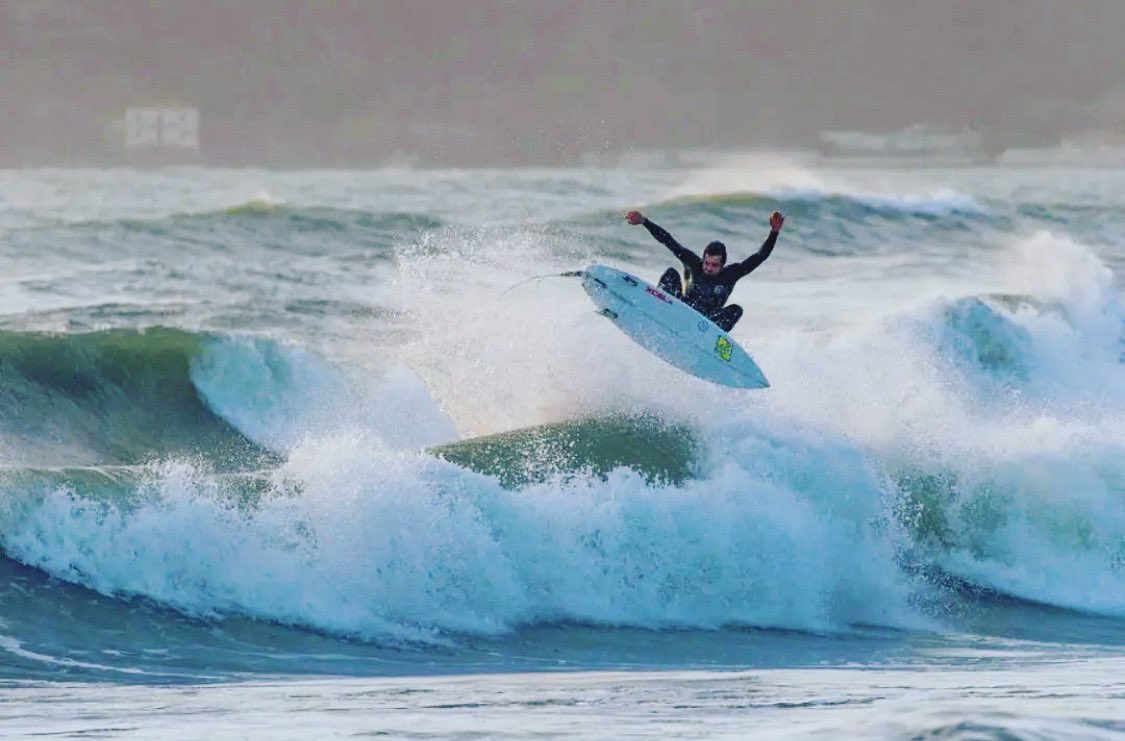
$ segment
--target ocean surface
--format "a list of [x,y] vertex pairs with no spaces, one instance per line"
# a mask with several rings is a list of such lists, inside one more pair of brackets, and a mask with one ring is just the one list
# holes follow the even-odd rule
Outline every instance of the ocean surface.
[[[1125,171],[1101,169],[812,169],[758,156],[701,170],[286,171],[201,169],[0,171],[0,735],[81,737],[746,738],[1100,739],[1125,737]],[[574,278],[546,277],[599,261],[655,280],[672,256],[622,214],[636,207],[693,249],[720,238],[738,260],[759,248],[775,208],[787,217],[776,251],[733,294],[747,313],[732,333],[771,379],[771,389],[733,392],[690,377],[649,355],[597,314]]]

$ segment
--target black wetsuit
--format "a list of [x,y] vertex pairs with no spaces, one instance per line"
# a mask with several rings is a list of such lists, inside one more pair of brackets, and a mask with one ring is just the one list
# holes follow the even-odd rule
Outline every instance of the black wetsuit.
[[725,306],[736,282],[754,270],[769,257],[776,243],[778,232],[772,230],[759,250],[744,261],[724,266],[717,275],[709,276],[703,272],[702,258],[681,245],[664,229],[646,218],[643,223],[653,237],[667,247],[684,265],[684,276],[683,281],[673,267],[669,269],[660,280],[661,288],[679,298],[710,319],[723,329],[728,332],[743,314],[742,308],[736,304]]

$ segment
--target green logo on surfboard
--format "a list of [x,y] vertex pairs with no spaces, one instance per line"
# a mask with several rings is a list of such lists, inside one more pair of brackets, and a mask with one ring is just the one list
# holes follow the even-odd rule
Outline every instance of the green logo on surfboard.
[[715,347],[715,354],[721,359],[726,362],[730,362],[733,354],[733,344],[724,336],[720,335],[717,340]]

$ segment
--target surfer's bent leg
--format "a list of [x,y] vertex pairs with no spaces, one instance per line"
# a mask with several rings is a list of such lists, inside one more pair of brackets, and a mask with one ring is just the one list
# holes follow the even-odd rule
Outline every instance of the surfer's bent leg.
[[682,298],[682,281],[677,269],[669,267],[661,277],[658,285],[664,291],[678,298]]
[[739,320],[743,314],[743,309],[740,305],[732,304],[725,307],[715,314],[711,319],[721,328],[728,333]]

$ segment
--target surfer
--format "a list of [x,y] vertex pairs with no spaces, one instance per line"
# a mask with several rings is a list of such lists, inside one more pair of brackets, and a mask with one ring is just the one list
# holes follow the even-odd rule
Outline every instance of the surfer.
[[652,236],[667,247],[684,265],[683,279],[674,267],[670,267],[661,277],[659,283],[661,289],[677,297],[708,318],[725,331],[729,332],[744,313],[742,307],[736,304],[726,305],[735,283],[758,267],[771,254],[784,221],[783,215],[776,210],[771,214],[769,222],[771,231],[759,250],[741,262],[726,266],[727,253],[725,245],[719,241],[712,241],[704,249],[701,257],[681,245],[664,229],[643,216],[638,210],[631,210],[625,216],[630,225],[644,225]]

